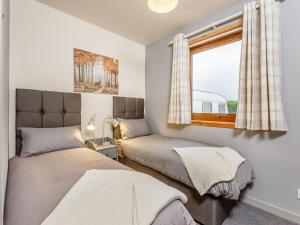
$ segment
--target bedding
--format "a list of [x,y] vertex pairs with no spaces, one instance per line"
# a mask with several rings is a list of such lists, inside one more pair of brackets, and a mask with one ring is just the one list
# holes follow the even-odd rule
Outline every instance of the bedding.
[[[129,170],[129,168],[118,163],[92,150],[84,148],[79,148],[75,149],[68,149],[25,158],[17,157],[17,156],[9,160],[9,168],[4,219],[6,225],[40,225],[43,221],[55,208],[61,200],[87,170],[94,169]],[[193,225],[195,224],[190,215],[180,201],[174,201],[161,211],[152,224],[155,225]]]
[[73,126],[69,127],[45,128],[33,128],[25,127],[17,128],[20,130],[22,139],[22,147],[20,157],[27,157],[32,155],[36,155],[49,152],[54,151],[65,149],[78,148],[84,147],[83,140],[81,134],[80,126]]
[[145,121],[145,119],[130,119],[128,120],[119,118],[117,119],[120,123],[120,129],[121,135],[123,140],[149,135],[151,134],[149,129]]
[[[193,188],[194,187],[183,164],[177,154],[172,149],[175,147],[212,147],[212,145],[193,141],[156,135],[147,136],[121,141],[121,146],[123,154],[130,159],[135,161],[145,166],[153,169],[173,179]],[[229,182],[221,182],[216,184],[209,189],[207,193],[217,197],[221,196],[227,199],[238,200],[241,191],[253,180],[254,176],[252,168],[247,160],[239,166],[235,178]]]
[[198,192],[201,196],[205,195],[210,188],[215,184],[227,181],[228,182],[235,178],[238,167],[246,160],[232,149],[228,147],[186,147],[182,148],[172,148],[179,156],[183,164],[184,165],[194,187]]
[[179,199],[183,202],[187,201],[186,195],[174,188],[172,188],[167,185],[148,175],[136,171],[120,170],[99,170],[94,169],[86,172],[66,195],[50,215],[46,219],[41,225],[65,224],[66,225],[101,224],[105,225],[108,224],[131,225],[150,225],[160,211],[172,202]]

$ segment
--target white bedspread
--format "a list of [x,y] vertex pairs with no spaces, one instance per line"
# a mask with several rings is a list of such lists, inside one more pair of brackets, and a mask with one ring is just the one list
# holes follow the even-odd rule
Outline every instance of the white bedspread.
[[246,160],[241,155],[234,150],[228,147],[187,147],[183,148],[175,148],[173,149],[180,157],[186,169],[195,188],[199,193],[200,195],[204,195],[211,187],[217,183],[222,182],[229,181],[233,180],[236,174],[238,167]]
[[179,191],[164,184],[152,177],[139,172],[122,170],[88,170],[66,195],[54,210],[41,225],[150,225],[156,217],[160,211],[173,201],[179,198],[184,204],[187,200],[185,195]]

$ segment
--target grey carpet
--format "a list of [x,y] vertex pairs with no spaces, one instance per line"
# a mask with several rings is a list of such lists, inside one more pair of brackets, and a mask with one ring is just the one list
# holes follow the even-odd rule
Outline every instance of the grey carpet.
[[238,203],[238,204],[232,211],[229,217],[224,221],[223,225],[297,225],[297,224],[287,221],[278,217],[274,215],[257,208],[243,203]]

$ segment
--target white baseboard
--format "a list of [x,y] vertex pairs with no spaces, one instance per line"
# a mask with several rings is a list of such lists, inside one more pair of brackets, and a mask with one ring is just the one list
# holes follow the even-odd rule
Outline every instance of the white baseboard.
[[252,197],[246,196],[242,196],[244,197],[240,200],[243,202],[253,206],[261,209],[268,212],[273,214],[277,216],[295,223],[300,224],[300,214],[296,214],[288,211],[284,209],[278,207],[262,201]]

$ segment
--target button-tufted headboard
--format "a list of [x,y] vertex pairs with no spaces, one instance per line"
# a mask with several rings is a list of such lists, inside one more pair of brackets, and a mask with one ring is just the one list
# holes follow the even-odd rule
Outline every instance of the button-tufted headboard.
[[[114,96],[113,99],[113,116],[114,118],[133,119],[140,119],[144,118],[144,99],[139,98],[135,98],[125,97]],[[119,139],[121,138],[120,131],[119,127],[118,127],[114,129],[114,137],[115,139]]]
[[47,128],[56,127],[63,127],[79,125],[81,124],[81,94],[44,91],[25,89],[17,89],[16,92],[16,154],[19,155],[22,146],[22,141],[19,129],[17,128],[22,127]]

